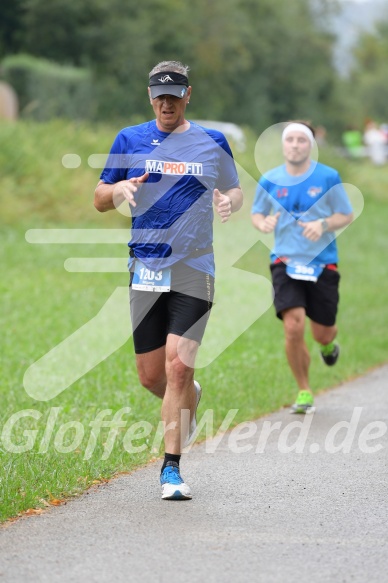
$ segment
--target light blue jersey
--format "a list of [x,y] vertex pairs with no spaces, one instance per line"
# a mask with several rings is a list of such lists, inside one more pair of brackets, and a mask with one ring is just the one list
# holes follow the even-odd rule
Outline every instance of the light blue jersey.
[[350,214],[352,209],[338,172],[331,167],[312,161],[310,168],[304,175],[293,177],[287,171],[285,165],[277,167],[267,173],[259,180],[252,208],[252,214],[260,213],[266,216],[271,213],[275,214],[280,211],[280,215],[275,230],[275,245],[271,252],[271,262],[279,258],[287,258],[295,262],[306,264],[311,263],[329,264],[338,263],[338,257],[335,233],[326,231],[317,242],[312,242],[302,235],[303,227],[298,225],[298,221],[307,222],[328,217],[335,213]]
[[[239,185],[236,168],[228,142],[222,133],[202,127],[191,122],[189,129],[183,132],[164,133],[158,130],[155,120],[140,125],[123,129],[115,139],[105,168],[101,174],[101,181],[111,184],[149,173],[148,181],[139,186],[135,195],[136,207],[131,207],[132,223],[130,246],[134,254],[152,271],[168,267],[181,260],[196,269],[214,275],[214,258],[211,248],[213,240],[213,191],[216,187],[223,192]],[[195,256],[198,249],[209,249],[205,255]]]

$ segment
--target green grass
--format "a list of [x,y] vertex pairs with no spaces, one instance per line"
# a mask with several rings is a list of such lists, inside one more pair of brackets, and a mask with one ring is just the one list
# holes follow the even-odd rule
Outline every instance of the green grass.
[[[4,520],[30,508],[38,508],[54,500],[76,495],[95,482],[109,478],[119,472],[129,471],[162,454],[162,449],[152,449],[159,419],[160,402],[140,386],[135,372],[133,347],[130,339],[120,348],[54,398],[45,402],[32,399],[23,388],[23,376],[29,366],[95,316],[115,289],[127,286],[127,273],[69,273],[63,268],[67,257],[126,257],[126,245],[33,245],[26,242],[25,231],[36,228],[124,228],[128,221],[118,213],[98,214],[92,206],[93,190],[100,173],[87,167],[89,154],[106,151],[117,129],[53,123],[37,125],[24,123],[0,126],[0,138],[5,145],[0,154],[2,170],[0,185],[3,226],[1,234],[2,264],[1,292],[2,304],[1,376],[0,451],[2,468],[0,476],[0,519]],[[230,409],[239,409],[233,423],[255,418],[293,402],[296,386],[285,360],[282,325],[275,317],[272,306],[257,319],[253,315],[248,326],[228,345],[232,327],[243,319],[246,307],[253,309],[261,301],[257,275],[268,277],[268,251],[251,228],[249,214],[254,181],[248,179],[245,188],[246,202],[242,211],[227,225],[216,224],[217,247],[219,251],[217,296],[228,300],[226,313],[214,314],[212,338],[206,338],[202,349],[210,351],[225,344],[225,349],[205,367],[198,369],[196,376],[205,389],[198,415],[211,408],[214,412],[214,431]],[[364,211],[339,239],[342,281],[338,323],[342,355],[335,368],[324,367],[308,332],[307,339],[312,354],[311,383],[315,392],[334,386],[386,361],[388,311],[386,307],[387,285],[385,259],[388,207],[384,200],[388,178],[388,168],[375,169],[366,161],[357,164],[339,159],[329,149],[325,154],[329,163],[339,168],[344,181],[352,183],[362,191],[365,201]],[[132,408],[122,416],[126,425],[117,428],[117,438],[109,456],[109,428],[103,426],[94,446],[91,423],[101,411],[107,410],[107,421],[125,407]],[[150,435],[133,442],[145,451],[127,453],[122,440],[135,422],[149,423]],[[256,179],[258,174],[252,155],[255,139],[251,136],[248,151],[239,157],[240,164]],[[79,169],[67,170],[60,165],[61,157],[68,152],[78,153],[83,161]],[[4,427],[17,412],[31,410],[33,415],[18,419],[8,440]],[[31,448],[21,453],[9,451],[13,447],[27,445],[31,438]],[[234,270],[227,266],[228,257],[237,251]],[[248,272],[254,284],[238,287]],[[98,333],[103,337],[107,330],[101,329]]]

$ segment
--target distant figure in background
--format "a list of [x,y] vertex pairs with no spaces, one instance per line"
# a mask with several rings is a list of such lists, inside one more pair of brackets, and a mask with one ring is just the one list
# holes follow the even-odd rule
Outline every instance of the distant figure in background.
[[366,123],[364,134],[364,142],[367,148],[368,154],[373,164],[377,166],[381,166],[385,164],[386,160],[386,139],[384,134],[378,126],[372,119]]
[[363,139],[362,132],[353,126],[349,126],[342,134],[342,141],[348,153],[351,158],[358,158],[363,155],[364,151]]
[[388,144],[388,124],[386,123],[382,123],[380,127],[380,129],[384,136],[386,144]]
[[327,136],[326,128],[321,125],[316,127],[315,132],[315,140],[318,146],[325,146],[326,144],[326,134]]

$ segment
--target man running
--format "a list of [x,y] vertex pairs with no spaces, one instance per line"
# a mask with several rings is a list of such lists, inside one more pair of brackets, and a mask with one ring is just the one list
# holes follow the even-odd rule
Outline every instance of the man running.
[[338,257],[335,232],[350,223],[353,217],[351,206],[337,171],[311,159],[311,151],[314,144],[314,129],[308,122],[290,122],[281,134],[285,164],[273,169],[264,175],[259,181],[252,209],[253,226],[265,234],[274,231],[275,244],[271,254],[271,269],[274,291],[274,301],[277,317],[283,321],[287,359],[300,391],[291,410],[296,413],[307,413],[312,411],[314,401],[309,382],[310,355],[304,339],[306,317],[309,317],[313,339],[319,343],[322,358],[329,367],[335,364],[339,355],[339,345],[335,341],[337,334],[336,317],[339,299],[339,286]]
[[165,426],[165,455],[161,471],[162,499],[191,499],[190,487],[181,478],[179,465],[182,449],[191,442],[196,426],[196,411],[201,395],[201,386],[194,378],[195,358],[204,333],[213,300],[214,289],[213,220],[213,206],[223,222],[242,206],[242,194],[231,150],[223,134],[186,120],[185,112],[193,91],[188,81],[188,67],[177,61],[164,61],[155,66],[149,74],[148,96],[156,119],[121,131],[113,143],[108,161],[95,192],[95,207],[102,212],[113,209],[126,200],[131,207],[132,221],[130,248],[130,302],[137,371],[141,384],[162,400],[161,416]]

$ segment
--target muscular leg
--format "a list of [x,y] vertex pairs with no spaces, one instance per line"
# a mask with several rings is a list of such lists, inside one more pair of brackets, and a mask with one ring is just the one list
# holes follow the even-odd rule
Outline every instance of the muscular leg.
[[[193,381],[194,369],[183,363],[187,362],[194,363],[198,347],[198,343],[173,334],[168,334],[166,346],[147,353],[136,355],[136,361],[139,378],[142,385],[163,400],[162,407],[162,419],[168,429],[165,435],[165,450],[170,453],[178,455],[181,451],[181,435],[186,436],[188,429],[188,423],[194,413],[196,402],[196,393]],[[182,417],[181,410],[191,411],[186,418],[185,427],[181,427]]]
[[166,357],[166,347],[165,346],[146,353],[136,355],[136,363],[139,379],[142,385],[158,397],[162,399],[164,398],[167,380],[166,375],[165,363]]
[[[165,450],[170,453],[178,455],[181,451],[181,442],[188,432],[189,426],[189,421],[194,412],[196,404],[196,393],[193,381],[194,372],[194,368],[187,366],[185,362],[194,362],[198,348],[198,344],[196,341],[183,338],[174,334],[169,334],[167,338],[166,351],[166,371],[167,381],[166,390],[162,406],[162,419],[167,429],[170,424],[170,426],[165,435]],[[186,416],[182,415],[182,409],[190,412]],[[185,421],[182,426],[182,416]],[[179,356],[178,355],[178,344],[179,346]]]
[[287,357],[289,364],[300,390],[310,390],[309,385],[308,373],[310,362],[310,357],[308,349],[304,339],[305,321],[306,317],[304,308],[298,307],[286,310],[282,313],[285,336],[285,348]]

